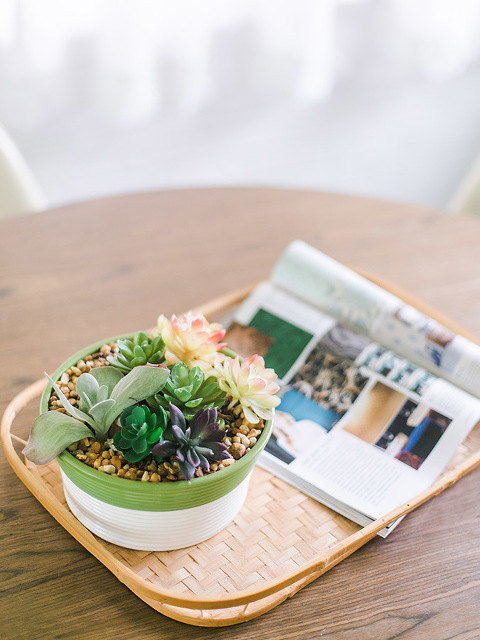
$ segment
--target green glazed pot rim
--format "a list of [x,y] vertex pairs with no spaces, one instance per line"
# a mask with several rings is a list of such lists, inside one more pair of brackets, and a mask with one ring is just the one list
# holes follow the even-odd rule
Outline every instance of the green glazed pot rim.
[[154,483],[150,482],[133,481],[104,473],[85,464],[65,450],[58,457],[63,465],[72,466],[90,478],[102,478],[107,487],[114,489],[118,487],[123,487],[125,482],[129,482],[129,487],[134,484],[135,490],[145,493],[157,494],[160,492],[165,495],[178,493],[180,489],[194,490],[199,485],[206,487],[214,483],[226,481],[233,474],[238,474],[245,466],[250,466],[252,457],[257,457],[264,448],[270,435],[272,421],[266,421],[262,434],[253,448],[241,458],[225,468],[205,476],[193,478],[189,484],[184,480]]
[[[97,481],[101,478],[106,490],[113,493],[116,489],[125,488],[125,482],[128,482],[128,488],[140,493],[145,496],[162,495],[167,496],[187,492],[191,492],[200,487],[207,488],[219,482],[230,484],[229,480],[233,480],[232,475],[244,476],[253,465],[255,460],[267,444],[272,430],[273,420],[266,421],[262,433],[254,447],[241,458],[234,463],[219,471],[200,477],[193,478],[190,483],[185,481],[165,482],[154,483],[128,480],[103,473],[83,463],[65,450],[56,458],[63,470],[67,473],[70,466],[76,475],[80,474],[91,481]],[[131,338],[135,334],[129,333],[104,339],[84,348],[67,359],[64,363],[59,366],[51,378],[56,382],[64,372],[86,357],[98,351],[101,346],[118,340]],[[40,405],[40,413],[48,411],[48,402],[51,394],[52,386],[49,381],[42,395]]]

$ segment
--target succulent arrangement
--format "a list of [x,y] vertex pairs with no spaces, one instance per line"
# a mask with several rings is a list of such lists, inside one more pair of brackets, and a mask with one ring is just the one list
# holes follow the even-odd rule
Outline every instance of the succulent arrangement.
[[[118,470],[118,476],[134,479],[146,469],[152,470],[152,481],[178,479],[171,474],[177,469],[179,478],[191,481],[194,476],[213,472],[238,458],[253,445],[264,421],[272,418],[274,409],[279,403],[276,374],[265,366],[264,359],[256,355],[242,360],[230,352],[222,341],[226,332],[219,323],[209,323],[202,314],[190,312],[182,316],[169,319],[162,315],[158,321],[158,331],[154,336],[141,331],[129,339],[119,339],[106,356],[90,368],[69,380],[67,387],[49,377],[54,401],[48,410],[36,419],[24,455],[35,464],[47,464],[66,449],[79,453],[78,458],[103,471]],[[170,472],[166,477],[161,476],[160,463]],[[113,463],[104,466],[99,452]]]

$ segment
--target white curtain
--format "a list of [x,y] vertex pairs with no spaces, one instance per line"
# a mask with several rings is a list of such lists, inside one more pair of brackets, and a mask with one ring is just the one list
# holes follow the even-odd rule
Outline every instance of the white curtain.
[[385,77],[385,82],[407,82],[420,78],[436,83],[463,73],[480,55],[480,4],[479,0],[251,0],[82,0],[74,3],[61,0],[1,0],[0,5],[0,119],[7,112],[11,122],[36,125],[72,107],[86,109],[113,122],[132,123],[147,121],[161,109],[195,113],[211,104],[255,108],[283,100],[304,106],[325,101],[339,80]]

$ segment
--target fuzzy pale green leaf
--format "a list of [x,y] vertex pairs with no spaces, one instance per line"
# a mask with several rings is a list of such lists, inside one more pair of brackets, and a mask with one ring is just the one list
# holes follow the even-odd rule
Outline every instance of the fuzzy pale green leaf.
[[105,422],[111,424],[125,409],[146,399],[158,393],[164,386],[167,381],[170,374],[169,369],[162,367],[154,367],[146,365],[136,367],[129,373],[120,380],[113,390],[110,397],[115,400],[115,405],[106,413]]
[[[109,366],[103,366],[91,369],[90,374],[98,381],[99,385],[106,385],[108,389],[108,397],[110,397],[112,392],[114,388],[123,377],[123,374],[117,369],[113,367]],[[78,380],[77,383],[78,386]]]
[[93,405],[97,402],[97,398],[99,390],[99,384],[95,377],[88,373],[84,373],[77,379],[76,391],[80,398],[80,402],[79,407],[81,411],[88,413]]
[[59,387],[45,371],[46,376],[51,383],[64,409],[72,416],[78,420],[84,421],[93,426],[93,422],[91,418],[84,412],[72,405],[60,389]]
[[70,416],[57,411],[52,410],[42,414],[35,420],[29,440],[23,452],[28,459],[36,464],[41,465],[49,463],[67,447],[71,444],[83,438],[92,436],[92,431],[84,424],[78,420]]
[[108,411],[114,407],[115,401],[111,398],[100,401],[90,408],[89,413],[95,420],[95,424],[94,428],[96,436],[102,439],[105,438],[111,425],[105,418]]

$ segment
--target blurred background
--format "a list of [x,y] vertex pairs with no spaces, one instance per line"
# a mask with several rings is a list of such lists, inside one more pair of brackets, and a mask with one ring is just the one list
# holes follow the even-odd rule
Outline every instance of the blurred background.
[[58,0],[0,0],[0,122],[23,155],[48,206],[123,192],[176,187],[232,185],[266,185],[339,191],[446,208],[480,150],[480,3],[476,0],[230,0],[84,0],[75,3]]

